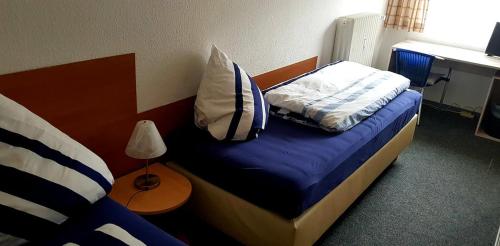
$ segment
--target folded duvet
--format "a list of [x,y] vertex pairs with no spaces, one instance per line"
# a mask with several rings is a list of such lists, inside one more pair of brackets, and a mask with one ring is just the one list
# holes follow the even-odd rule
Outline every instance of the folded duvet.
[[316,126],[331,132],[340,132],[348,130],[364,119],[370,116],[408,88],[410,83],[408,79],[400,75],[387,71],[383,71],[356,63],[346,61],[335,64],[330,64],[307,74],[283,83],[267,91],[265,97],[273,107],[272,114],[308,125]]

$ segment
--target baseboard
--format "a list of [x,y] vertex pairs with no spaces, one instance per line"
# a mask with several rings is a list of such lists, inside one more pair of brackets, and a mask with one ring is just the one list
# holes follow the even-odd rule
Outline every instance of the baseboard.
[[438,103],[440,102],[429,101],[431,100],[424,99],[423,101],[423,105],[424,105],[439,109],[446,111],[456,112],[457,113],[464,112],[472,114],[474,117],[475,118],[479,118],[480,114],[479,112],[472,111],[470,110],[461,108],[454,106],[443,104]]

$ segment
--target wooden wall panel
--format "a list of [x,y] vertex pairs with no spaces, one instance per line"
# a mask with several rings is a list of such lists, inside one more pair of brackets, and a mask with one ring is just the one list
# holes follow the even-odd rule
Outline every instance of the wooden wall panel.
[[[20,103],[96,153],[105,160],[113,174],[118,177],[137,169],[143,166],[143,161],[133,159],[126,156],[124,150],[137,120],[148,119],[154,121],[161,134],[165,136],[173,130],[193,120],[193,108],[195,97],[191,97],[141,113],[137,113],[135,74],[135,54],[122,55],[44,68],[4,75],[0,75],[0,93]],[[259,86],[263,89],[312,70],[316,68],[317,56],[255,77]]]
[[[64,131],[71,131],[74,138],[87,139],[92,129],[82,128],[83,125],[99,126],[110,124],[118,119],[128,117],[132,112],[136,112],[135,73],[135,62],[134,53],[112,57],[92,60],[10,74],[0,76],[0,92],[23,105],[28,105],[29,109],[50,122],[56,122],[58,128]],[[77,122],[74,117],[78,118]]]
[[135,54],[130,54],[122,55],[62,65],[9,74],[0,76],[0,93],[23,105],[93,151],[104,159],[115,175],[122,175],[122,159],[128,161],[123,153],[124,146],[134,125],[137,112],[135,78]]

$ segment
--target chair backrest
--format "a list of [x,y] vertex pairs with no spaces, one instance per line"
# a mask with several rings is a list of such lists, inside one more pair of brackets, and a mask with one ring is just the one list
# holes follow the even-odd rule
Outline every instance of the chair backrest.
[[396,73],[406,77],[411,80],[411,86],[423,87],[426,85],[434,59],[434,56],[408,50],[401,49],[397,49],[394,51],[396,56],[395,63]]

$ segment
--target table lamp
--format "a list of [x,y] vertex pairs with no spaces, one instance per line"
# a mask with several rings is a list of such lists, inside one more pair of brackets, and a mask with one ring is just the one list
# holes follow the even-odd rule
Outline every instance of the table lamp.
[[149,160],[160,156],[166,153],[167,148],[153,121],[147,120],[141,120],[136,124],[125,150],[127,156],[137,159],[146,159],[146,173],[137,177],[134,183],[136,188],[140,190],[150,190],[156,188],[160,183],[160,177],[154,174],[149,174]]

